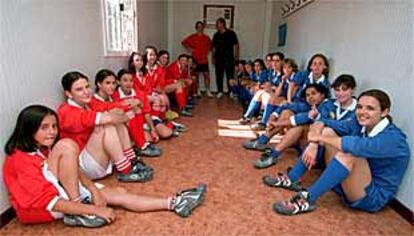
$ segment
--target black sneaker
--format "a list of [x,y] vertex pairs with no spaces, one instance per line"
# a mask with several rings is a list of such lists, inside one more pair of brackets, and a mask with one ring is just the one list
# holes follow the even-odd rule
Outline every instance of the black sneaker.
[[252,130],[257,131],[262,131],[266,129],[266,125],[264,123],[260,122],[253,124],[251,127]]
[[277,177],[268,176],[264,176],[263,179],[264,184],[271,187],[278,187],[287,189],[293,191],[298,192],[304,190],[299,181],[295,182],[292,182],[287,175],[280,173],[279,172]]
[[276,164],[278,160],[278,158],[277,157],[273,157],[269,154],[265,152],[266,153],[262,153],[261,157],[255,162],[254,167],[258,169],[262,169],[267,168],[271,166]]
[[117,179],[122,182],[146,182],[151,181],[153,177],[153,173],[146,171],[142,171],[136,172],[132,170],[129,173],[125,174],[121,173],[117,173]]
[[154,172],[154,169],[150,166],[146,164],[141,160],[137,160],[139,159],[132,161],[132,167],[133,171],[138,172],[143,170],[146,171],[150,172]]
[[240,119],[239,122],[240,125],[246,125],[250,123],[251,119],[243,117],[243,118]]
[[108,224],[108,223],[105,219],[95,215],[64,215],[63,219],[63,223],[66,225],[71,226],[79,226],[89,228],[98,228]]
[[186,109],[184,109],[180,111],[180,115],[187,117],[192,117],[193,116],[191,112]]
[[290,216],[308,212],[310,212],[316,209],[316,205],[309,202],[309,192],[305,191],[301,191],[291,199],[288,201],[279,202],[274,204],[273,206],[273,210],[278,214]]
[[176,214],[182,217],[188,217],[196,207],[197,207],[202,203],[204,199],[204,195],[208,187],[204,184],[198,184],[200,185],[196,188],[184,190],[176,194],[175,201],[173,204],[173,209]]
[[152,144],[148,144],[144,149],[137,149],[136,152],[138,156],[153,157],[160,157],[162,154],[162,150],[158,147]]

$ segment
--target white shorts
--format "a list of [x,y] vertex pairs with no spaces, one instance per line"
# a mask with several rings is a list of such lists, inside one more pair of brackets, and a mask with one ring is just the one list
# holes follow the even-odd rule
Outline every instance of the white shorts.
[[[59,219],[63,218],[64,214],[60,212],[54,211],[52,210],[55,205],[59,199],[67,200],[68,202],[69,198],[66,192],[63,187],[59,184],[59,180],[56,178],[52,172],[48,170],[48,166],[47,163],[43,165],[42,170],[43,175],[47,181],[51,183],[57,190],[58,192],[58,196],[57,196],[48,203],[47,209],[50,213],[54,219]],[[92,200],[92,196],[89,190],[85,187],[79,182],[79,189],[80,199],[82,200],[88,197]],[[94,183],[97,188],[100,189],[104,188],[104,184]]]
[[84,148],[79,155],[80,168],[91,180],[100,179],[106,176],[111,174],[113,169],[112,164],[112,162],[109,162],[108,167],[107,165],[106,169],[99,164],[92,156],[92,155],[87,152]]

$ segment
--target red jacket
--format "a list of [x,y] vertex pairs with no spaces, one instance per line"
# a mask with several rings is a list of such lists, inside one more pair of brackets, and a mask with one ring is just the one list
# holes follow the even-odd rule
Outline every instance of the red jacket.
[[86,107],[82,107],[77,104],[72,100],[69,99],[68,102],[62,104],[58,109],[59,126],[60,134],[60,138],[69,138],[75,141],[79,145],[80,151],[84,148],[98,121],[100,116],[100,112],[92,111]]
[[174,61],[167,69],[166,84],[172,84],[177,82],[182,79],[187,79],[189,76],[188,70],[186,69],[180,69],[179,63],[178,61]]
[[113,92],[112,98],[115,102],[119,102],[123,101],[127,99],[134,98],[140,100],[142,104],[142,109],[141,109],[143,114],[146,114],[151,112],[151,108],[149,100],[146,95],[146,94],[140,91],[136,91],[135,89],[132,89],[132,91],[130,95],[126,95],[119,86],[114,93]]
[[148,95],[149,95],[152,93],[154,85],[153,84],[152,78],[149,76],[148,77],[148,72],[147,75],[143,75],[138,77],[135,73],[133,76],[133,87],[135,90],[136,91],[140,91]]
[[115,108],[119,108],[125,111],[129,110],[131,108],[127,107],[129,106],[123,105],[121,101],[112,101],[112,98],[110,98],[110,101],[106,101],[98,95],[96,94],[95,93],[88,105],[93,111],[102,112],[111,110]]
[[53,184],[47,181],[42,172],[42,167],[44,160],[42,156],[36,153],[28,153],[15,149],[11,155],[6,157],[3,167],[3,176],[6,187],[9,192],[11,205],[15,209],[18,220],[22,223],[41,223],[53,221],[54,219],[47,207],[51,208],[58,197],[58,191]]
[[146,75],[147,76],[149,81],[151,81],[152,89],[159,88],[163,89],[165,86],[166,68],[163,67],[159,65],[157,65],[150,70],[149,69]]

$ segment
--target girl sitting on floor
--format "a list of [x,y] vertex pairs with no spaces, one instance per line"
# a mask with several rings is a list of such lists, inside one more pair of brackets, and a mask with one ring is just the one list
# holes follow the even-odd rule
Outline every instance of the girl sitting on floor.
[[[356,112],[357,123],[363,128],[355,129],[352,134],[340,137],[332,128],[322,128],[326,125],[323,121],[319,123],[321,132],[309,132],[308,137],[309,142],[324,146],[326,151],[324,156],[326,168],[314,184],[305,190],[301,190],[298,194],[288,201],[277,202],[273,206],[274,211],[280,214],[289,215],[294,215],[315,210],[317,199],[331,189],[341,197],[345,204],[352,208],[370,212],[380,211],[388,202],[394,198],[409,163],[410,152],[406,136],[393,122],[389,115],[391,103],[387,94],[380,90],[374,89],[363,92],[359,97]],[[316,162],[317,154],[310,155],[306,149],[304,153],[287,175],[286,182],[297,182]],[[353,129],[353,122],[343,121],[344,128]]]
[[65,224],[71,226],[80,226],[94,228],[108,224],[116,220],[115,211],[107,205],[122,207],[133,212],[142,212],[168,210],[173,211],[180,216],[185,217],[189,216],[194,208],[200,205],[204,197],[206,186],[202,184],[196,188],[182,191],[173,196],[167,198],[149,197],[140,196],[130,193],[125,189],[120,187],[110,188],[91,181],[79,168],[79,148],[76,142],[68,138],[59,140],[58,121],[56,112],[44,106],[38,105],[31,105],[22,110],[19,114],[15,128],[5,147],[6,156],[3,168],[3,178],[10,195],[10,201],[17,214],[17,218],[21,223],[30,224],[50,222],[61,218]]

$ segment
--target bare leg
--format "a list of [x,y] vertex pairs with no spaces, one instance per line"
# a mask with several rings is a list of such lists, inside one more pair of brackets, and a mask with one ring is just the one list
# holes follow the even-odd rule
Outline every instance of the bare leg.
[[[324,157],[326,165],[327,164],[334,158],[335,154],[339,152],[339,150],[331,146],[324,146],[325,150]],[[327,136],[329,136],[338,137],[338,136],[333,129],[326,127],[325,127],[322,132],[322,135]]]
[[302,126],[299,126],[289,129],[283,137],[280,143],[277,144],[275,148],[278,152],[282,152],[283,151],[289,147],[295,144],[300,138],[301,137],[304,130],[304,127]]
[[107,201],[109,205],[121,206],[126,209],[136,212],[143,212],[164,210],[168,210],[168,198],[161,198],[140,196],[133,194],[129,193],[126,189],[119,187],[112,188],[108,187],[104,187],[106,188],[101,189],[101,193],[103,194]]
[[210,75],[208,71],[206,72],[202,72],[204,78],[204,82],[206,90],[210,90]]
[[171,137],[172,133],[172,129],[169,128],[163,124],[158,124],[155,128],[156,131],[158,135],[162,138],[167,138]]
[[128,130],[125,124],[117,124],[119,125],[115,125],[122,147],[123,150],[131,148],[132,146],[131,140],[129,135]]
[[355,157],[350,154],[345,153],[341,152],[337,152],[336,159],[350,171],[348,176],[341,184],[342,187],[348,200],[352,202],[362,198],[366,195],[365,188],[371,183],[372,179],[370,168],[366,159],[360,158]]
[[112,125],[105,125],[103,126],[99,126],[95,127],[94,131],[91,135],[85,147],[88,153],[105,169],[108,165],[110,160],[117,162],[123,159],[124,155],[123,154],[122,144],[116,128]]
[[76,199],[80,196],[79,189],[79,149],[77,143],[69,139],[63,139],[57,142],[51,152],[47,161],[48,165],[48,168],[62,184],[64,188],[70,199]]
[[166,93],[170,93],[183,91],[182,90],[183,88],[180,82],[179,84],[177,81],[177,83],[166,85],[165,89]]

